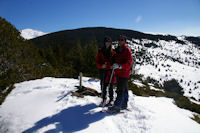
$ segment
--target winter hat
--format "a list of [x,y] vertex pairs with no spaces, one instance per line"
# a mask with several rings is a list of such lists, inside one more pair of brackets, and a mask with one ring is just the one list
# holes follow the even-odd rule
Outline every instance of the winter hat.
[[107,36],[104,38],[104,44],[107,42],[112,42],[112,41],[111,37]]
[[120,35],[120,40],[124,40],[126,43],[127,37],[124,35]]

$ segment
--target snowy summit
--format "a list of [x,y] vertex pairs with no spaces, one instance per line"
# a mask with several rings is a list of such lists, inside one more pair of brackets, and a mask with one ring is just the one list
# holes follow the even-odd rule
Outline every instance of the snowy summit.
[[37,37],[40,36],[47,34],[48,33],[45,33],[41,31],[30,29],[23,29],[25,30],[21,30],[21,36],[26,39],[32,39]]

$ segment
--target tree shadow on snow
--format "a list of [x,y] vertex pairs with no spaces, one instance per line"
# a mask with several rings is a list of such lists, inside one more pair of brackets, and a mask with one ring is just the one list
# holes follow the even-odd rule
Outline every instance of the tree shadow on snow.
[[79,131],[85,129],[92,123],[102,119],[106,116],[104,113],[98,112],[91,112],[89,111],[97,107],[97,105],[93,104],[87,104],[89,105],[82,106],[78,105],[78,106],[71,107],[61,111],[61,112],[50,117],[47,117],[35,123],[35,124],[33,127],[26,130],[22,133],[30,133],[35,132],[40,129],[45,127],[51,124],[54,124],[55,126],[56,127],[45,132],[48,133],[56,133],[61,131],[65,133]]

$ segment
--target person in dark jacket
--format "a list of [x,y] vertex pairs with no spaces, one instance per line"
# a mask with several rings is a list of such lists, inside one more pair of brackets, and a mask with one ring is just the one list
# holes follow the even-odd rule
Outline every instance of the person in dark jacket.
[[115,70],[117,78],[117,96],[113,106],[108,108],[108,111],[111,113],[115,113],[120,112],[121,109],[125,109],[127,108],[128,98],[128,80],[130,76],[131,67],[132,61],[132,54],[130,48],[127,46],[126,41],[126,36],[122,36],[122,34],[119,39],[119,44],[117,48],[115,49],[116,53],[114,61],[115,62],[112,67],[116,69]]
[[109,88],[109,101],[110,102],[106,103],[106,95],[107,91],[106,89],[108,85],[108,80],[109,82],[112,67],[113,63],[113,58],[115,54],[115,51],[113,51],[112,46],[112,39],[110,37],[106,36],[104,39],[104,45],[102,49],[101,47],[98,51],[96,59],[96,64],[99,70],[100,82],[102,94],[101,96],[102,98],[102,103],[101,101],[100,106],[110,106],[112,101],[113,101],[113,83],[116,82],[116,77],[114,77],[112,81],[113,81]]

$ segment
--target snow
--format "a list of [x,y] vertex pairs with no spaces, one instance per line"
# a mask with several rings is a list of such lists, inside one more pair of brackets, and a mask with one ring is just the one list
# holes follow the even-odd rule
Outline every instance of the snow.
[[[38,133],[51,132],[60,132],[66,133],[71,132],[86,133],[103,133],[101,132],[110,133],[112,132],[117,133],[167,133],[171,132],[180,133],[186,133],[190,132],[195,133],[200,133],[200,125],[191,119],[193,113],[189,111],[179,108],[173,104],[173,100],[168,98],[144,97],[135,96],[130,90],[129,93],[129,97],[128,108],[132,111],[127,111],[126,113],[114,115],[109,115],[100,111],[102,110],[98,105],[101,100],[99,97],[90,96],[86,96],[83,98],[78,98],[74,96],[71,96],[71,92],[76,90],[75,85],[76,87],[79,83],[78,79],[58,78],[46,77],[46,78],[23,82],[14,84],[16,88],[8,95],[5,101],[0,107],[0,132],[9,133],[19,133],[23,132],[27,133],[34,132]],[[83,84],[84,86],[93,88],[100,92],[99,80],[86,77],[83,77]]]
[[170,34],[164,33],[156,32],[142,32],[146,34],[157,35],[164,35],[162,36],[172,35]]
[[[185,36],[177,36],[177,40],[179,40],[185,43],[186,44],[180,44],[175,41],[171,41],[161,40],[156,41],[145,39],[140,39],[142,40],[132,38],[132,41],[129,40],[129,47],[134,51],[133,55],[134,54],[139,51],[139,53],[142,49],[145,50],[145,55],[142,56],[140,60],[136,59],[137,63],[136,66],[137,74],[142,74],[145,78],[150,77],[158,81],[162,84],[166,81],[173,79],[176,79],[184,91],[184,96],[186,96],[190,98],[192,97],[195,99],[195,103],[200,103],[200,66],[199,62],[200,58],[200,52],[198,48],[198,47],[185,39]],[[148,48],[144,46],[144,44],[153,43],[157,45],[159,47],[154,48],[152,47]],[[142,58],[146,58],[150,60],[149,62],[144,60]]]
[[134,80],[133,83],[139,87],[144,87],[145,85],[141,83],[142,82],[138,80]]
[[21,36],[26,39],[32,39],[43,35],[48,34],[41,31],[30,29],[23,29],[25,30],[21,30]]

